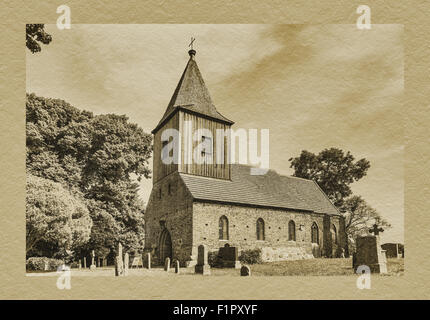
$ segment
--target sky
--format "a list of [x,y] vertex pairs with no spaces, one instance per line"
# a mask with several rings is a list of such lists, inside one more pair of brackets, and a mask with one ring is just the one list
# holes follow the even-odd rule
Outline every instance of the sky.
[[[402,111],[403,103],[403,27],[399,25],[372,25],[372,30],[358,30],[355,25],[131,25],[72,25],[70,30],[58,30],[55,25],[45,25],[45,30],[52,35],[53,41],[39,53],[31,54],[27,49],[26,70],[26,90],[45,97],[63,99],[78,108],[88,110],[97,114],[108,113],[125,114],[147,132],[151,131],[162,117],[187,62],[190,38],[195,37],[196,60],[216,108],[221,114],[235,122],[234,129],[243,128],[270,129],[270,168],[287,175],[293,174],[288,159],[299,155],[302,149],[317,153],[326,148],[335,147],[351,152],[357,159],[366,158],[372,164],[366,176],[350,186],[355,194],[360,195],[386,219],[391,223],[392,227],[381,234],[382,242],[404,242],[404,224],[403,133]],[[152,181],[146,180],[141,183],[140,193],[145,203],[149,197]]]

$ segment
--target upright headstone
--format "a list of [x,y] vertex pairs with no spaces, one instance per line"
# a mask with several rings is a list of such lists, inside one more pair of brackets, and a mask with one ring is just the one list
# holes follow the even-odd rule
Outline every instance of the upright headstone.
[[123,276],[124,274],[124,268],[122,250],[122,245],[120,242],[118,245],[118,253],[115,259],[115,276]]
[[245,265],[243,265],[240,270],[240,276],[251,276],[251,271],[249,266]]
[[315,243],[313,243],[311,244],[312,254],[314,258],[320,258],[321,256],[321,250],[319,244]]
[[175,273],[178,274],[180,273],[180,264],[179,260],[175,260],[175,266],[174,264],[175,268]]
[[80,258],[78,261],[78,269],[80,270],[82,267],[82,263]]
[[355,272],[360,265],[365,265],[369,267],[372,273],[387,273],[387,269],[385,251],[381,247],[379,237],[379,232],[385,231],[381,228],[378,228],[376,224],[368,231],[375,234],[372,235],[357,237],[356,242],[356,251],[353,258],[353,267]]
[[92,252],[92,259],[90,267],[90,270],[94,270],[96,269],[95,260],[95,253],[93,249]]
[[86,259],[86,257],[83,258],[84,264],[83,268],[84,267],[85,270],[87,268]]
[[223,247],[219,248],[218,256],[219,256],[222,262],[222,266],[228,268],[234,268],[238,269],[242,266],[238,258],[238,248],[236,247],[232,247],[227,244]]
[[147,269],[151,269],[151,253],[148,252],[147,255]]
[[169,272],[170,268],[170,259],[168,256],[165,260],[164,269],[166,272]]
[[128,275],[129,265],[129,254],[127,253],[125,253],[124,258],[124,276],[127,276]]
[[197,264],[195,267],[195,273],[197,273],[205,275],[210,275],[210,266],[208,263],[208,254],[207,247],[204,245],[200,245],[198,248]]

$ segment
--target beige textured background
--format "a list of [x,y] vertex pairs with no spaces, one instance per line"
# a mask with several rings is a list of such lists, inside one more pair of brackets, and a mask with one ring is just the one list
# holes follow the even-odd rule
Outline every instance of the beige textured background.
[[[429,41],[430,27],[428,22],[429,8],[424,2],[370,1],[365,2],[372,8],[372,24],[404,24],[405,94],[403,123],[397,123],[405,129],[405,242],[406,246],[405,277],[372,277],[372,290],[358,290],[355,285],[356,277],[321,277],[219,278],[182,277],[165,279],[127,278],[72,278],[72,290],[61,291],[56,288],[56,277],[25,277],[25,133],[24,128],[25,72],[25,23],[55,23],[58,16],[56,9],[61,1],[28,2],[22,1],[4,1],[1,8],[2,40],[0,72],[2,76],[0,109],[1,137],[2,146],[0,196],[1,204],[0,243],[0,297],[10,299],[301,299],[362,299],[429,298],[430,270],[428,266],[430,259],[430,219],[426,209],[430,208],[427,185],[429,180],[429,151],[427,135],[429,101],[428,80],[430,62]],[[362,2],[346,1],[263,1],[218,1],[210,6],[209,1],[192,2],[176,1],[138,1],[104,2],[68,1],[72,14],[72,23],[114,24],[143,23],[206,23],[341,24],[355,23],[357,17],[356,8]]]

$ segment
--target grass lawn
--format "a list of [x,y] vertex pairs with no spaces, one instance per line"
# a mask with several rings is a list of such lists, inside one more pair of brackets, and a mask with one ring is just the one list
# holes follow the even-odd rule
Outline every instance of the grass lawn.
[[[324,276],[355,275],[352,266],[352,259],[311,259],[309,260],[285,261],[279,262],[265,263],[251,266],[252,275],[259,276]],[[387,261],[388,275],[399,275],[404,273],[404,259],[388,259]]]
[[[291,261],[272,262],[250,265],[252,276],[342,276],[355,275],[352,268],[352,259],[322,259],[314,259]],[[143,269],[129,269],[129,276],[157,277],[182,276],[191,276],[189,275],[202,276],[194,274],[194,268],[181,268],[180,275],[176,275],[172,267],[169,272],[165,272],[162,267],[155,267],[151,270]],[[87,269],[72,269],[72,276],[98,276],[114,277],[114,267],[107,267],[105,268],[98,268],[94,271]],[[394,259],[387,259],[388,274],[380,276],[404,275],[404,259]],[[240,276],[240,270],[231,268],[211,268],[211,276]],[[58,276],[57,272],[28,272],[26,276]]]
[[[315,259],[291,261],[272,262],[259,264],[250,265],[252,276],[324,276],[355,275],[352,268],[352,258],[347,259]],[[404,259],[394,259],[387,259],[388,275],[402,275],[404,272]],[[234,269],[221,269],[213,268],[211,271],[213,275],[239,275],[239,271]]]

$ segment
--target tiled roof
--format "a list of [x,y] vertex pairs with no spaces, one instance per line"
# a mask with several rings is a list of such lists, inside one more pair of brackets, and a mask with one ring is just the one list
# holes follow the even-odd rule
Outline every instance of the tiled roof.
[[216,109],[212,101],[207,88],[205,84],[193,55],[190,55],[190,58],[164,114],[161,120],[153,131],[153,134],[163,123],[163,122],[179,108],[180,108],[218,120],[232,124],[233,122],[220,114]]
[[194,199],[199,200],[213,201],[246,205],[301,210],[334,215],[339,215],[338,211],[319,187],[314,181],[293,177],[279,175],[276,171],[270,170],[266,175],[250,175],[250,166],[238,165],[236,164],[231,166],[231,180],[224,180],[180,173],[181,177]]

